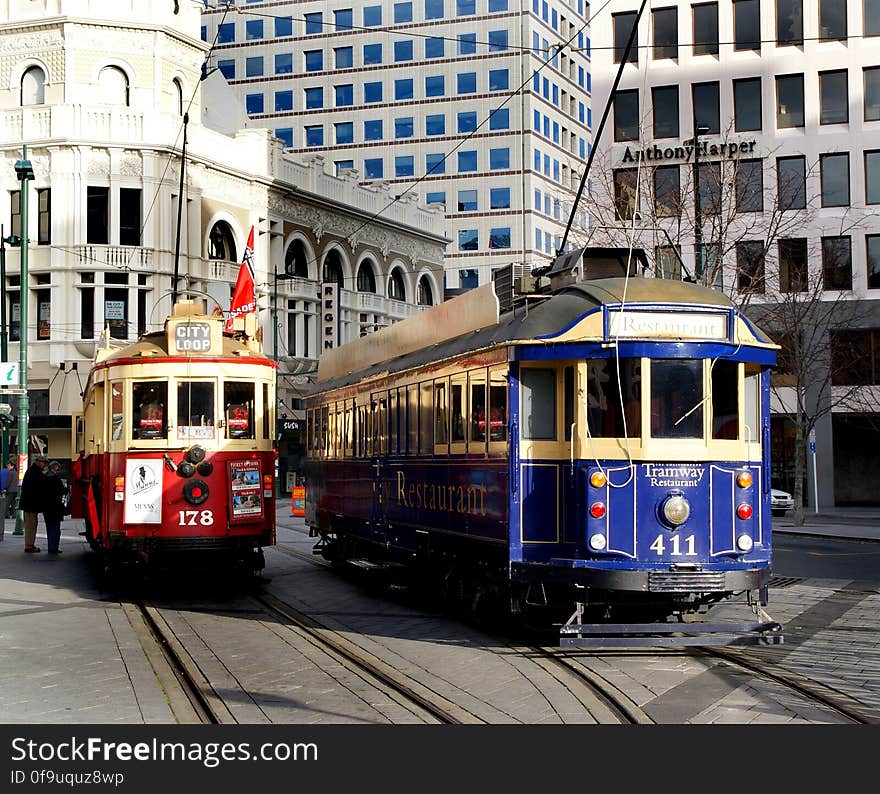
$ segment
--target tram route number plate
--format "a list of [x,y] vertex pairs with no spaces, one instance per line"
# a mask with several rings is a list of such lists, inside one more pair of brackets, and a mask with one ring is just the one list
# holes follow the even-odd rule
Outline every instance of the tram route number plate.
[[177,352],[208,352],[211,347],[211,329],[208,323],[191,322],[178,324],[175,329],[175,348]]

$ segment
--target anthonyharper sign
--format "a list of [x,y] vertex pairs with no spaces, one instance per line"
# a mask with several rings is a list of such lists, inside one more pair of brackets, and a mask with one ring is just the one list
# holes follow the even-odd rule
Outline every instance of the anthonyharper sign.
[[742,141],[728,141],[713,143],[708,140],[702,139],[698,141],[698,149],[695,156],[695,146],[693,140],[673,146],[662,146],[655,144],[639,148],[626,146],[620,160],[620,164],[631,164],[653,162],[682,161],[686,163],[697,160],[704,161],[715,159],[734,159],[740,156],[754,157],[754,149],[758,141],[754,140]]

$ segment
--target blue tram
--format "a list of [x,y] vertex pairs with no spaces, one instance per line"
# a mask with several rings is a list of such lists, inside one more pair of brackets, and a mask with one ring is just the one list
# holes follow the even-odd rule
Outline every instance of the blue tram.
[[543,623],[575,612],[579,639],[593,622],[686,621],[736,593],[764,617],[771,558],[769,443],[769,375],[778,347],[719,292],[687,283],[632,277],[577,282],[500,314],[493,285],[486,285],[382,331],[327,353],[320,360],[317,389],[308,401],[306,517],[325,557],[371,569],[405,570],[471,605],[502,599],[512,611]]

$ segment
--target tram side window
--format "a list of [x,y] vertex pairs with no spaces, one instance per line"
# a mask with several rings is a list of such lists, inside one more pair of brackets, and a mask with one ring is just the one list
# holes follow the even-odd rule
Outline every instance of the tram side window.
[[329,452],[330,437],[329,434],[329,406],[325,406],[320,409],[320,422],[318,439],[316,441],[316,446],[325,458]]
[[307,415],[307,451],[310,452],[314,450],[314,440],[315,422],[314,418],[315,412],[312,410],[308,410]]
[[572,426],[575,422],[576,411],[575,406],[575,371],[573,366],[565,366],[563,373],[563,386],[564,392],[563,403],[564,417],[563,421],[564,441],[571,441]]
[[435,418],[434,443],[437,445],[443,445],[448,444],[448,424],[446,383],[435,383],[434,390],[434,414]]
[[711,375],[712,393],[712,439],[738,440],[738,363],[724,360],[714,360]]
[[121,382],[111,383],[111,440],[122,440],[124,424],[124,411],[123,386]]
[[214,382],[186,381],[178,383],[178,438],[185,439],[213,438],[215,421],[214,412]]
[[589,434],[594,437],[611,438],[636,438],[641,436],[641,360],[637,358],[622,358],[618,360],[608,359],[594,359],[588,363],[588,376],[586,416]]
[[524,439],[543,440],[556,440],[556,371],[552,369],[536,368],[524,368],[521,372],[522,412],[522,434]]
[[490,424],[490,441],[507,441],[507,386],[504,374],[499,372],[492,372],[490,376],[489,410]]
[[398,452],[398,433],[400,413],[400,408],[396,389],[391,389],[389,396],[389,454],[396,455]]
[[132,430],[132,438],[146,440],[167,438],[167,383],[155,381],[133,382],[132,387],[133,421]]
[[262,405],[263,427],[263,438],[270,439],[274,437],[274,433],[270,432],[272,427],[271,421],[273,412],[270,407],[269,390],[269,384],[264,383],[262,391]]
[[255,403],[255,383],[227,381],[224,385],[224,409],[227,432],[227,437],[231,439],[253,439],[255,435],[254,421]]
[[417,455],[419,451],[419,385],[410,385],[407,390],[407,401],[408,405],[407,416],[407,451],[409,455]]
[[450,390],[451,404],[451,443],[460,443],[465,441],[464,412],[464,384],[458,383],[453,383]]
[[420,384],[420,403],[419,422],[420,450],[422,454],[427,454],[433,451],[434,438],[433,417],[433,385],[431,381]]
[[760,428],[761,406],[761,373],[759,367],[752,365],[745,365],[744,398],[745,441],[756,443],[761,441]]
[[[471,421],[470,438],[472,442],[477,442],[482,445],[486,442],[487,421],[487,417],[485,397],[485,383],[481,382],[475,382],[471,378],[470,387],[470,413]],[[482,374],[476,377],[484,377]],[[479,451],[476,447],[473,451]]]
[[702,383],[703,361],[691,359],[653,359],[651,363],[651,436],[655,438],[678,439],[703,438],[703,392]]

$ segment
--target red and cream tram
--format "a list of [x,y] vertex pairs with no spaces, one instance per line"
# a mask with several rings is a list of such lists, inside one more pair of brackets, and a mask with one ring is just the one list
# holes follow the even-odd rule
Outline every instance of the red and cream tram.
[[262,546],[275,544],[274,451],[273,446],[276,364],[262,352],[252,314],[236,319],[233,333],[224,332],[224,318],[207,314],[193,302],[179,302],[163,331],[145,334],[137,342],[121,347],[101,346],[97,352],[84,394],[83,413],[75,417],[72,513],[85,519],[86,536],[92,548],[106,555],[108,567],[130,561],[151,562],[182,558],[199,565],[225,562],[242,563],[255,571],[264,567]]

